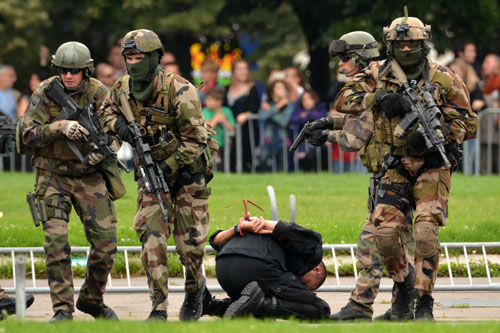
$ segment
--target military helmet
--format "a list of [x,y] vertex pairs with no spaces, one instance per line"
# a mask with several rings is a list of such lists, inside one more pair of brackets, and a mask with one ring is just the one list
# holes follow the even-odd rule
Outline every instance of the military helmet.
[[329,53],[332,57],[341,55],[349,52],[357,54],[363,60],[367,60],[375,58],[379,56],[378,44],[374,37],[370,34],[366,32],[362,31],[355,31],[343,35],[337,40],[333,41],[330,45],[329,49]]
[[55,53],[52,57],[52,66],[56,67],[67,68],[79,68],[86,69],[86,73],[90,76],[94,70],[94,61],[91,57],[89,49],[84,44],[74,41],[70,41],[72,42],[67,42],[59,46]]
[[161,55],[162,55],[164,51],[163,46],[157,34],[151,30],[143,29],[139,29],[128,32],[123,38],[121,47],[122,55],[125,55],[125,53],[133,54],[134,53],[146,53],[156,51]]
[[400,17],[392,21],[391,26],[383,28],[384,39],[388,42],[398,40],[426,40],[430,39],[431,35],[431,25],[424,25],[422,21],[415,17],[406,17]]

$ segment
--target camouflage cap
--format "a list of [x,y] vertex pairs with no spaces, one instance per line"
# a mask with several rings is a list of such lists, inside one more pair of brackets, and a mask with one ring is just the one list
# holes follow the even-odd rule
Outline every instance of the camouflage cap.
[[143,29],[139,29],[128,32],[123,38],[121,47],[122,55],[129,53],[145,53],[152,52],[157,50],[162,55],[164,51],[163,46],[157,34],[151,30]]
[[386,41],[403,40],[426,40],[430,38],[431,26],[429,25],[424,25],[422,21],[415,17],[408,17],[400,17],[392,21],[391,26],[383,28],[384,37]]
[[72,42],[67,42],[59,46],[55,53],[52,57],[52,65],[57,67],[68,68],[87,68],[91,73],[94,69],[94,62],[91,56],[89,49],[83,44],[79,42],[71,41]]

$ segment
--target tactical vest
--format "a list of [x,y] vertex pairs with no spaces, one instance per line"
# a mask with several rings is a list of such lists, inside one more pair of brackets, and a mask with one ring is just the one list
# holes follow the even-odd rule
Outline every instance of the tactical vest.
[[[393,147],[391,153],[403,156],[421,156],[425,151],[416,151],[410,148],[407,139],[409,134],[413,129],[409,128],[401,138],[396,137],[395,130],[397,126],[403,118],[388,118],[381,111],[374,108],[375,133],[374,134],[376,142],[380,144],[384,144]],[[430,71],[430,84],[433,88],[432,94],[436,104],[439,107],[443,105],[445,101],[445,91],[449,89],[453,83],[453,79],[449,75],[440,72],[436,70],[436,64],[432,64]],[[378,89],[388,89],[396,92],[400,89],[401,81],[394,77],[384,76],[381,74],[376,87]],[[424,81],[422,78],[418,83],[419,88],[424,85]],[[382,68],[380,73],[383,73]]]
[[[65,135],[56,139],[51,143],[41,148],[37,148],[33,149],[33,155],[46,157],[66,161],[70,160],[79,161],[79,158],[71,150],[65,140]],[[83,106],[87,102],[95,102],[97,95],[97,91],[102,84],[101,82],[93,78],[90,78],[88,89],[84,92],[82,94],[76,102],[79,106]],[[51,123],[57,120],[62,120],[62,108],[52,100],[48,98],[44,98],[46,99],[50,117],[48,122]],[[81,140],[73,140],[76,146],[83,156],[87,156],[89,150],[88,147],[88,142]],[[58,78],[55,75],[51,80]]]
[[[147,105],[133,99],[129,99],[130,106],[135,119],[139,124],[143,138],[150,144],[153,159],[157,161],[163,161],[175,153],[180,146],[180,132],[175,124],[176,116],[175,107],[171,104],[170,93],[171,86],[174,75],[171,73],[165,73],[162,75],[158,75],[158,93],[152,104]],[[213,165],[213,156],[218,150],[216,139],[208,138],[207,147],[201,156],[187,167],[192,174],[210,169],[210,173]],[[126,96],[130,96],[130,76],[126,75],[122,80],[121,90],[126,93]],[[205,123],[205,127],[208,137],[216,133],[209,125]],[[134,161],[137,165],[138,161],[134,157]]]

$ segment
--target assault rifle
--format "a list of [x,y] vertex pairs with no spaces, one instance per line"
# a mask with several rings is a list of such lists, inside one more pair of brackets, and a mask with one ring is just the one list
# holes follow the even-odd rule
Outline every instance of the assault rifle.
[[11,119],[5,115],[0,111],[0,154],[8,153],[14,150],[15,141],[16,125],[15,121]]
[[307,135],[309,131],[308,127],[310,122],[308,121],[307,121],[292,144],[289,149],[289,151],[294,152],[298,147],[305,139],[306,133]]
[[[45,91],[46,95],[62,107],[64,120],[75,120],[89,132],[89,137],[84,135],[84,140],[87,141],[89,140],[96,145],[100,153],[106,156],[106,158],[111,157],[115,159],[126,172],[129,172],[128,168],[117,157],[117,153],[110,147],[111,143],[110,138],[102,129],[100,120],[96,112],[94,103],[90,102],[85,103],[83,107],[81,107],[64,91],[64,87],[62,83],[59,79],[53,79]],[[84,165],[88,165],[88,156],[84,158],[74,143],[68,139],[66,141],[71,149]]]
[[167,222],[168,218],[165,206],[160,195],[162,193],[169,194],[169,189],[163,170],[159,167],[158,163],[154,161],[150,145],[143,140],[139,126],[133,115],[130,105],[124,93],[120,93],[119,98],[122,108],[122,112],[129,123],[128,127],[133,136],[133,140],[132,144],[139,163],[137,171],[141,181],[143,188],[146,193],[154,193],[158,199],[162,214],[163,221]]
[[427,107],[424,104],[418,97],[417,89],[412,87],[407,81],[403,85],[403,94],[407,96],[411,102],[411,109],[397,126],[395,132],[397,138],[402,138],[407,129],[414,124],[419,125],[417,130],[421,133],[425,141],[426,148],[430,150],[437,150],[440,154],[447,168],[451,168],[451,164],[446,155],[445,147],[446,141],[441,126],[440,118],[441,112],[437,106],[430,92],[424,89],[419,89],[423,99]]

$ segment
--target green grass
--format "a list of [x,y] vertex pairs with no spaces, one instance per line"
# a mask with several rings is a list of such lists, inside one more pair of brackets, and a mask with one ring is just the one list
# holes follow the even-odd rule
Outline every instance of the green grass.
[[289,333],[309,331],[314,332],[342,332],[398,333],[403,331],[407,333],[415,332],[438,333],[468,333],[472,331],[486,333],[500,331],[500,322],[469,322],[407,323],[340,323],[324,322],[317,324],[311,324],[306,322],[288,321],[264,321],[252,319],[227,321],[223,320],[208,321],[189,323],[176,322],[160,323],[149,323],[133,321],[111,322],[76,322],[57,324],[52,324],[32,322],[17,322],[13,318],[0,323],[0,333],[19,332],[34,332],[38,333],[53,332],[79,332],[83,333],[106,332],[136,332],[145,333],[150,332],[154,333],[167,330],[173,332],[180,333],[233,332],[260,332]]
[[[289,194],[295,194],[297,198],[297,222],[305,226],[319,231],[323,236],[324,243],[355,243],[366,216],[366,206],[368,175],[356,174],[301,174],[263,174],[253,175],[217,174],[211,183],[212,193],[209,204],[210,210],[210,232],[234,225],[243,213],[243,203],[224,209],[228,204],[245,199],[249,199],[264,208],[266,212],[262,213],[253,207],[249,208],[253,214],[271,218],[266,186],[271,184],[276,191],[280,219],[289,220]],[[452,187],[449,204],[449,218],[448,225],[440,231],[441,242],[499,241],[500,237],[500,176],[469,177],[458,174],[453,176]],[[0,219],[1,236],[0,247],[13,246],[43,246],[43,232],[41,227],[35,228],[32,223],[30,213],[25,199],[27,192],[34,190],[35,174],[0,173],[0,211],[4,214]],[[115,202],[118,218],[118,245],[140,245],[132,226],[136,208],[136,185],[131,174],[126,174],[125,179],[128,191],[125,197]],[[72,212],[69,225],[69,239],[72,246],[88,246],[83,229],[76,214]],[[168,243],[173,245],[172,238]]]

